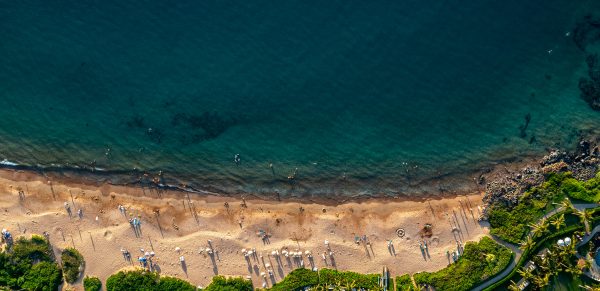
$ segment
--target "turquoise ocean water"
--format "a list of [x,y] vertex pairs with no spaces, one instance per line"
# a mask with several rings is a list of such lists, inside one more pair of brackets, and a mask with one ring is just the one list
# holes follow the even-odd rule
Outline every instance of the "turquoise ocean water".
[[[0,160],[52,170],[101,168],[114,182],[133,181],[141,174],[133,171],[164,172],[165,182],[220,192],[291,196],[437,194],[440,189],[459,190],[467,186],[478,171],[500,161],[541,154],[549,147],[568,147],[576,141],[579,131],[593,129],[600,125],[600,113],[591,111],[578,95],[577,81],[585,72],[584,54],[577,49],[568,33],[585,13],[600,12],[597,1],[534,0],[530,1],[166,1],[42,1],[0,1]],[[531,121],[522,138],[520,128],[529,113]],[[234,154],[240,154],[240,165],[234,163]],[[294,184],[287,180],[296,171]]]

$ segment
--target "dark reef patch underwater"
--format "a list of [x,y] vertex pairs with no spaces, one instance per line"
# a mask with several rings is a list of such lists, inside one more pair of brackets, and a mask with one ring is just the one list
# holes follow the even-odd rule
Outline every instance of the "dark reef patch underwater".
[[437,194],[473,190],[477,185],[473,178],[499,163],[544,155],[548,148],[573,148],[582,133],[593,132],[600,126],[598,107],[600,94],[597,41],[600,37],[599,22],[600,8],[598,1],[532,0],[438,2],[406,1],[329,1],[325,3],[250,1],[179,1],[175,4],[151,0],[142,2],[109,0],[100,2],[24,0],[0,3],[0,55],[0,159],[6,165],[124,183],[152,180],[160,171],[163,183],[222,193],[250,193],[280,197],[385,196]]

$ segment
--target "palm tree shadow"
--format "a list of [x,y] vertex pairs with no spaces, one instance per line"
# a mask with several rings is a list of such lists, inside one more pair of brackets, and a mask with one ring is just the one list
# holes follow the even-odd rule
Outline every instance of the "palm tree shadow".
[[188,276],[187,269],[187,265],[185,261],[182,261],[181,264],[182,269],[186,276],[187,278]]

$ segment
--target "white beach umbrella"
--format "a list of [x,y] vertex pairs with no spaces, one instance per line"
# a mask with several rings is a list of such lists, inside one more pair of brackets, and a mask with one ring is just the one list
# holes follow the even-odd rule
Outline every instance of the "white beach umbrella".
[[244,247],[241,251],[242,253],[246,253],[246,249]]
[[565,244],[568,246],[571,244],[571,238],[567,237],[564,239]]
[[276,256],[277,254],[277,252],[276,251],[272,251],[271,254],[271,255]]
[[557,243],[558,245],[562,247],[566,245],[565,244],[564,240],[560,239],[559,239]]
[[268,263],[266,263],[265,266],[267,268],[268,268],[272,266]]
[[175,247],[175,251],[178,252],[182,251],[181,250],[181,248],[179,247]]

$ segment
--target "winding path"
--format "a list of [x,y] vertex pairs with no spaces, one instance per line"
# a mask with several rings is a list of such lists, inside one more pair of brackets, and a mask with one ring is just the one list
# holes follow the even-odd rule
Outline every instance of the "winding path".
[[[520,259],[523,252],[516,246],[512,244],[503,241],[497,238],[492,236],[493,239],[498,243],[512,250],[515,254],[514,258],[509,264],[502,272],[491,278],[486,281],[478,286],[472,289],[474,291],[479,291],[483,290],[501,280],[510,274],[516,266]],[[588,242],[592,238],[594,234],[600,231],[600,224],[593,229],[589,235],[585,235],[582,239],[582,241],[577,244],[577,248],[578,247]],[[587,209],[599,207],[599,204],[587,203],[589,204],[573,204],[573,207],[580,211]],[[538,222],[543,219],[546,219],[554,215],[563,211],[565,207],[559,207],[545,214]]]

